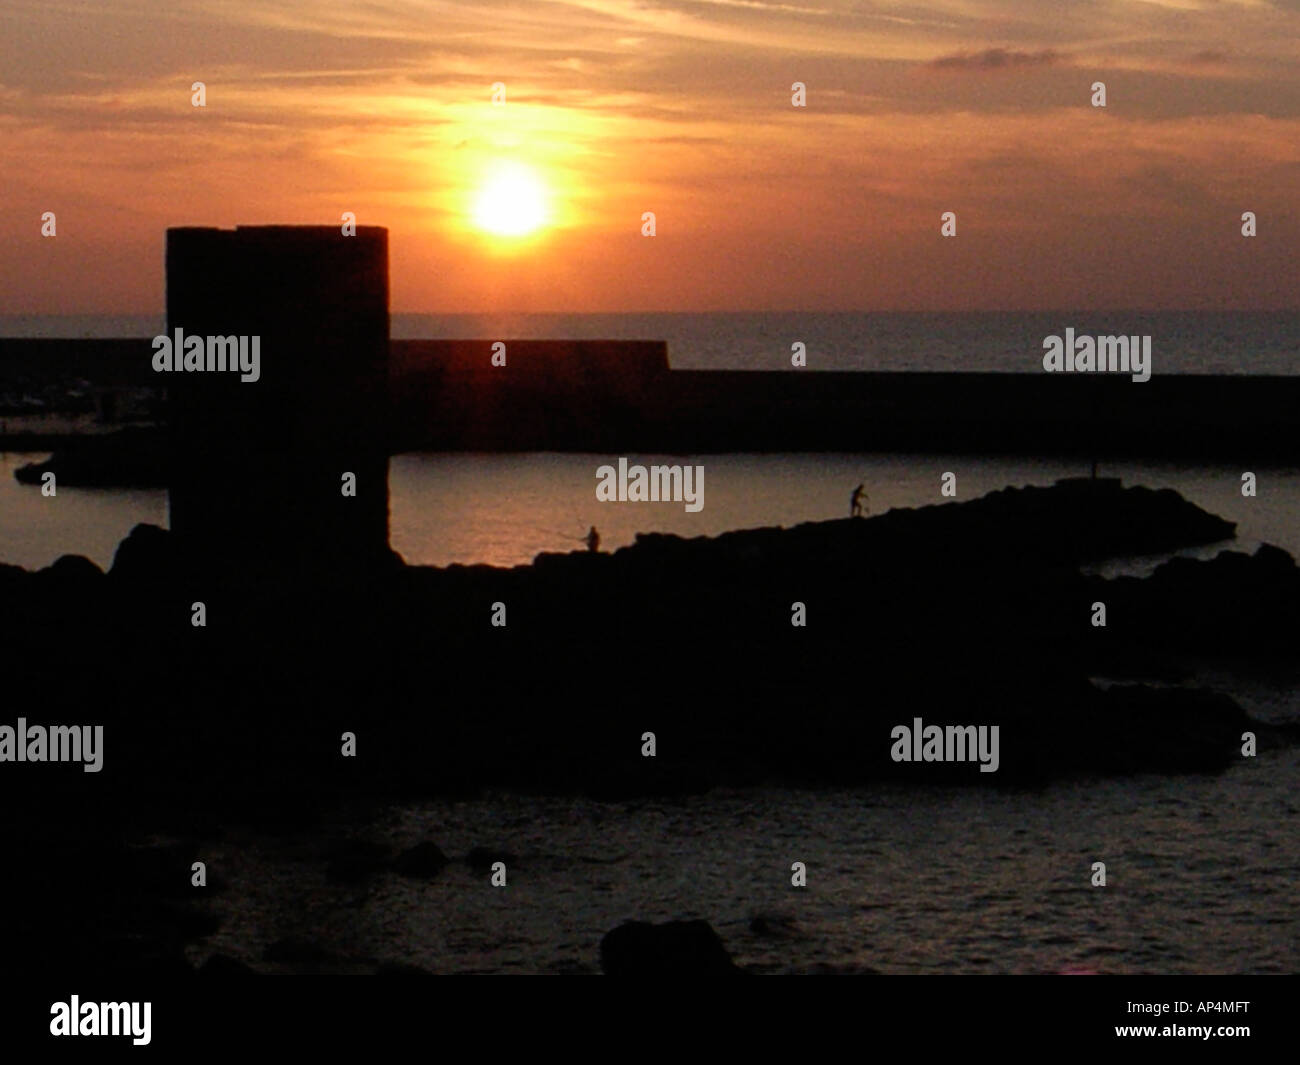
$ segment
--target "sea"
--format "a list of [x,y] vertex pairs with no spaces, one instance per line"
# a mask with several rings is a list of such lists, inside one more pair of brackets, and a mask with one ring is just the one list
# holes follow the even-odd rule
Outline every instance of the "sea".
[[[268,943],[297,936],[326,946],[338,971],[394,960],[441,972],[595,972],[599,937],[624,919],[709,919],[740,963],[755,972],[1016,973],[1293,973],[1300,964],[1300,835],[1295,829],[1300,751],[1261,751],[1218,776],[1073,779],[1032,793],[880,787],[844,790],[761,788],[669,800],[613,802],[506,794],[331,811],[339,834],[366,835],[398,848],[433,839],[453,858],[476,846],[500,847],[519,856],[507,889],[493,889],[484,875],[458,863],[428,883],[381,874],[365,888],[331,883],[317,830],[298,839],[233,827],[211,853],[228,886],[211,904],[225,919],[219,932],[193,950],[230,954],[257,966]],[[1083,464],[1042,456],[823,454],[629,455],[629,462],[690,462],[704,467],[704,507],[692,514],[680,503],[604,505],[595,498],[596,468],[617,457],[593,454],[399,454],[390,463],[391,543],[409,564],[525,566],[540,552],[578,550],[589,526],[597,526],[604,549],[616,549],[651,531],[693,536],[847,516],[853,486],[866,484],[868,512],[940,504],[941,475],[955,473],[958,502],[1009,486],[1043,484],[1089,472]],[[773,369],[788,366],[792,343],[804,343],[810,369],[1030,372],[1041,370],[1043,337],[1064,332],[1153,336],[1153,373],[1300,374],[1300,313],[1176,312],[901,314],[775,312],[758,314],[393,315],[394,338],[664,338],[677,369]],[[119,541],[139,522],[167,524],[165,492],[60,488],[52,499],[14,481],[12,470],[43,455],[0,453],[0,562],[38,569],[64,554],[81,554],[107,568]],[[1131,483],[1171,489],[1237,524],[1236,540],[1180,552],[1201,557],[1273,543],[1300,558],[1300,468],[1118,461],[1098,471]],[[153,336],[164,328],[161,314],[111,317],[0,317],[0,336]],[[1300,692],[1290,676],[1215,674],[1201,676],[1268,721],[1300,721]],[[1149,572],[1164,557],[1105,560],[1095,568],[1104,574]],[[794,861],[807,863],[808,887],[790,886]],[[1107,862],[1108,885],[1090,886],[1095,861]],[[1240,493],[1244,472],[1257,475],[1256,496]]]
[[[1044,339],[1072,327],[1077,335],[1151,335],[1155,373],[1242,374],[1300,374],[1300,311],[1068,311],[1042,312],[745,312],[549,314],[392,314],[390,333],[394,339],[634,339],[667,341],[671,366],[682,369],[784,369],[790,366],[791,345],[799,341],[806,346],[809,370],[956,371],[1041,372]],[[166,331],[164,314],[126,315],[0,315],[0,337],[152,337]]]

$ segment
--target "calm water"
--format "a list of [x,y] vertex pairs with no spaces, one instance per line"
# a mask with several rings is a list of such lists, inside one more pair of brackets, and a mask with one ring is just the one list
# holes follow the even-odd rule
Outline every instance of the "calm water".
[[[503,890],[460,863],[427,882],[381,873],[367,887],[330,884],[318,843],[235,833],[203,855],[229,877],[229,890],[212,898],[224,926],[194,957],[220,951],[258,965],[265,945],[283,937],[307,937],[359,967],[396,960],[447,972],[597,972],[599,937],[625,919],[707,918],[741,965],[768,972],[849,971],[865,966],[887,973],[1048,973],[1077,968],[1109,973],[1293,973],[1300,962],[1300,836],[1294,830],[1300,752],[1293,749],[1245,761],[1220,777],[1083,780],[1059,784],[1037,794],[880,788],[858,790],[717,792],[683,801],[619,804],[500,795],[472,802],[428,803],[339,818],[334,827],[403,848],[431,838],[454,860],[479,845],[499,846],[518,856]],[[807,865],[808,888],[790,887],[790,863]],[[1106,862],[1108,887],[1090,887],[1092,862]],[[748,925],[762,914],[781,934],[756,935]],[[1290,695],[1262,692],[1260,697],[1290,703]]]
[[[867,484],[871,512],[940,503],[940,473],[956,472],[959,501],[1008,485],[1049,484],[1060,477],[1088,473],[1081,463],[1028,459],[882,455],[794,455],[628,456],[631,462],[701,463],[704,468],[704,510],[688,514],[681,503],[601,503],[595,499],[596,467],[617,461],[617,455],[533,453],[527,454],[415,454],[396,456],[390,466],[391,543],[412,564],[443,565],[454,563],[527,564],[538,552],[576,550],[589,525],[597,525],[606,550],[632,543],[637,532],[660,531],[690,536],[712,535],[731,529],[835,518],[847,515],[849,493],[859,481]],[[18,485],[12,470],[36,457],[0,453],[0,561],[38,569],[65,553],[83,554],[107,568],[120,541],[137,522],[166,523],[166,492],[61,488],[55,498],[43,498],[38,487]],[[1240,468],[1120,463],[1101,467],[1102,474],[1123,476],[1125,482],[1175,488],[1200,505],[1239,524],[1237,548],[1251,550],[1258,541],[1275,543],[1300,558],[1300,470],[1257,468],[1258,497],[1240,496]]]
[[23,454],[0,452],[0,562],[32,569],[43,567],[65,554],[82,554],[104,568],[110,566],[118,544],[138,522],[166,525],[166,492],[119,489],[99,489],[59,488],[56,497],[42,497],[40,486],[24,486],[13,478],[18,467],[47,458],[49,453]]

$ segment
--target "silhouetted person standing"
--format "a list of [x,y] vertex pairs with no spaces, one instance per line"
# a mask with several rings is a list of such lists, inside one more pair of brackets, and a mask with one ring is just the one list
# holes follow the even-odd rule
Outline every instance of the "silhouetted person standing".
[[595,527],[591,526],[587,535],[584,539],[587,546],[588,551],[593,553],[598,551],[600,542],[600,537]]
[[851,496],[851,517],[858,517],[863,516],[863,500],[867,498],[864,484],[860,483],[854,490]]

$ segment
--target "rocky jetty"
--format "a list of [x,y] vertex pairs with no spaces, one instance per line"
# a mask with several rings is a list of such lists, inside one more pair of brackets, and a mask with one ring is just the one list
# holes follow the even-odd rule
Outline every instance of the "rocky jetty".
[[[973,501],[891,511],[878,517],[739,531],[708,539],[649,534],[611,554],[542,555],[525,567],[394,567],[361,580],[326,572],[317,580],[245,581],[180,557],[168,532],[141,525],[122,543],[108,575],[84,560],[65,558],[40,573],[0,568],[0,627],[17,662],[74,654],[81,668],[41,682],[15,675],[10,682],[56,719],[94,705],[107,724],[109,773],[93,782],[100,796],[131,773],[136,787],[180,788],[201,803],[202,784],[240,775],[251,808],[310,807],[313,794],[457,793],[497,785],[615,797],[654,792],[679,794],[766,779],[846,784],[890,777],[986,784],[1079,772],[1230,765],[1240,710],[1190,691],[1102,690],[1088,682],[1125,638],[1140,659],[1149,645],[1210,638],[1244,615],[1250,633],[1295,623],[1297,578],[1291,560],[1274,549],[1209,563],[1171,562],[1146,581],[1086,579],[1079,566],[1108,557],[1149,554],[1231,538],[1234,527],[1167,491],[1122,487],[1118,481],[1073,480],[1048,488],[1007,489]],[[918,717],[941,724],[998,724],[1002,746],[999,771],[981,776],[966,765],[895,762],[889,731]],[[1176,719],[1180,708],[1224,727],[1186,733],[1206,746],[1171,761],[1169,737],[1123,724],[1134,714]],[[339,855],[336,876],[364,876],[379,856]],[[1108,602],[1108,627],[1092,626],[1092,604]],[[507,604],[507,626],[490,625],[492,603]],[[343,732],[357,736],[357,757],[341,755]],[[656,757],[641,755],[646,732],[656,734]],[[205,626],[192,624],[195,602],[204,603]]]
[[[1177,646],[1234,646],[1242,653],[1288,656],[1294,644],[1297,580],[1291,560],[1273,548],[1199,563],[1175,559],[1146,580],[1088,578],[1080,566],[1113,556],[1146,555],[1230,539],[1234,527],[1170,493],[1123,487],[1116,481],[1075,481],[859,519],[740,531],[706,539],[651,535],[613,553],[546,555],[515,569],[388,567],[361,575],[333,571],[278,580],[217,571],[180,551],[169,533],[142,525],[123,542],[108,574],[83,559],[65,558],[37,573],[0,565],[0,645],[7,651],[7,703],[38,723],[103,725],[102,771],[71,765],[7,764],[0,793],[23,817],[0,828],[15,862],[55,877],[45,895],[27,874],[3,887],[35,939],[67,923],[59,908],[82,873],[77,840],[69,840],[68,869],[51,867],[47,843],[71,818],[86,839],[113,838],[126,823],[187,837],[199,826],[248,821],[271,827],[309,823],[333,800],[468,794],[487,787],[613,797],[703,791],[720,785],[934,783],[971,787],[1034,786],[1072,774],[1218,772],[1240,760],[1242,732],[1258,732],[1261,756],[1290,737],[1262,727],[1222,693],[1149,684],[1096,685],[1122,645],[1134,680],[1159,675]],[[149,936],[125,936],[142,964],[182,967],[181,942],[203,932],[205,918],[154,905],[146,915],[130,901],[189,884],[187,855],[163,873],[115,858],[118,881],[96,897],[122,901],[89,918],[111,931],[144,921]],[[894,759],[893,730],[917,723],[999,730],[998,765]],[[701,931],[661,933],[621,931],[608,950],[614,972],[722,965]],[[385,847],[343,840],[325,859],[331,879],[354,882],[376,875],[436,876],[447,859],[432,843],[394,857]],[[73,923],[65,948],[92,963],[113,956],[105,933]],[[474,869],[513,858],[487,845],[466,856]],[[1107,627],[1091,624],[1096,601],[1108,603]],[[507,626],[490,624],[495,602],[507,604]]]
[[1140,648],[1145,658],[1164,653],[1174,662],[1185,664],[1210,657],[1218,660],[1284,656],[1300,642],[1300,570],[1289,554],[1277,547],[1262,544],[1253,555],[1227,550],[1206,561],[1178,556],[1162,564],[1146,579],[1128,577],[1107,581],[1095,579],[1091,586],[1108,601],[1108,627],[1102,635],[1119,658],[1126,648]]

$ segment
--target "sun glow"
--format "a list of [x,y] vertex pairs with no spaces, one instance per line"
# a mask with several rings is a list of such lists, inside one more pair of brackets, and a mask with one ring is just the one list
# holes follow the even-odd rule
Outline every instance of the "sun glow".
[[475,199],[472,214],[474,223],[479,229],[499,236],[512,237],[526,236],[541,227],[547,221],[546,198],[543,183],[534,171],[520,164],[507,164],[499,167],[490,175]]

